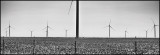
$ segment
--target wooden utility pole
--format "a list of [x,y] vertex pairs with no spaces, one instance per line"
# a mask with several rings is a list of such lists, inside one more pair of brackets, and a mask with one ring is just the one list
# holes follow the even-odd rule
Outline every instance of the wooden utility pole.
[[79,0],[76,0],[76,38],[79,38]]
[[79,0],[76,0],[76,33],[75,46],[75,54],[77,54],[77,52],[76,41],[79,37]]
[[[77,54],[76,51],[77,53],[76,42],[76,41],[79,37],[79,0],[76,0],[76,31],[75,44],[74,42],[75,46],[75,54]],[[68,15],[70,11],[70,10],[73,0],[72,0],[69,10]],[[67,29],[66,31],[66,37],[67,35]]]
[[3,47],[2,54],[5,54],[5,47],[4,36],[3,37]]
[[76,41],[75,42],[75,54],[77,54],[77,50]]

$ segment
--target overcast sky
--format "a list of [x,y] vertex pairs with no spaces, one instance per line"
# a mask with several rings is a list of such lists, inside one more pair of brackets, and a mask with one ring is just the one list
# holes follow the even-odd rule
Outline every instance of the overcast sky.
[[[111,30],[111,37],[124,37],[124,32],[126,28],[128,32],[127,37],[135,37],[133,36],[141,37],[145,37],[145,30],[149,29],[148,34],[149,37],[153,37],[153,23],[151,19],[153,19],[155,23],[155,24],[159,25],[159,2],[157,1],[80,1],[79,5],[79,9],[80,15],[79,13],[80,23],[80,37],[108,37],[108,26],[110,18],[111,20],[111,26],[116,30]],[[49,37],[64,37],[65,35],[65,30],[68,29],[68,36],[71,37],[75,37],[76,35],[76,3],[74,0],[69,16],[68,13],[69,9],[71,2],[72,1],[1,1],[1,32],[2,36],[6,36],[6,29],[8,32],[7,26],[8,28],[9,21],[10,19],[11,27],[12,27],[11,32],[11,36],[22,37],[30,36],[30,31],[33,30],[33,36],[39,37],[43,37],[46,36],[46,29],[44,29],[47,24],[47,20],[49,25],[52,29],[49,29]],[[156,29],[157,36],[159,37],[159,26],[157,26]]]

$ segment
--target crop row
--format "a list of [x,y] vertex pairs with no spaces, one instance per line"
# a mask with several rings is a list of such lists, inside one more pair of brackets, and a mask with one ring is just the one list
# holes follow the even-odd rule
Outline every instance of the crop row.
[[55,42],[49,41],[33,42],[25,44],[22,42],[15,42],[11,41],[13,42],[4,42],[4,46],[2,42],[1,43],[1,49],[2,49],[1,53],[10,54],[34,54],[32,53],[39,54],[74,54],[76,49],[76,53],[79,54],[136,54],[134,53],[143,54],[159,54],[159,43],[137,43],[136,46],[134,42],[132,43],[93,43],[81,42],[77,42],[75,47],[75,43],[73,42]]

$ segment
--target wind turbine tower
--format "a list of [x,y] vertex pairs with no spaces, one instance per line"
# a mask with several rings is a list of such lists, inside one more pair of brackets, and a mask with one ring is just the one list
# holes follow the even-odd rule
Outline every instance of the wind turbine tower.
[[48,32],[49,28],[52,29],[52,28],[48,26],[48,20],[47,22],[46,33],[46,37],[48,37],[48,33],[50,32]]
[[154,24],[154,36],[156,39],[156,26],[159,26]]
[[10,20],[9,23],[9,27],[8,25],[9,33],[9,38],[11,33],[10,27],[11,28],[12,28],[10,24]]
[[49,28],[48,23],[47,21],[47,26],[46,33],[46,37],[48,37],[48,26]]
[[110,31],[111,28],[114,30],[116,29],[113,29],[114,28],[110,25],[111,21],[110,19],[109,25],[106,27],[109,27],[109,39],[110,37],[110,33],[111,29]]
[[10,21],[9,24],[9,38],[10,36],[10,30],[11,26],[10,25]]
[[31,31],[31,38],[32,36],[32,32],[34,31]]
[[64,30],[66,31],[66,36],[67,38],[67,34],[68,30]]
[[152,19],[153,25],[154,23],[153,29],[154,27],[154,36],[156,39],[156,26],[158,26],[160,25],[156,25],[154,21]]
[[125,37],[126,39],[127,35],[128,32],[126,28],[125,33]]
[[146,30],[146,39],[148,37],[147,34],[148,34],[148,30]]

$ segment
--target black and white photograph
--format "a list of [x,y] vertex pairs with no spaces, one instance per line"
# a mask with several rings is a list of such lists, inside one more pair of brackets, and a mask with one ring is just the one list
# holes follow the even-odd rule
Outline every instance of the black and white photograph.
[[28,54],[35,55],[40,54],[44,55],[45,54],[51,55],[62,54],[68,55],[83,54],[90,55],[88,54],[100,55],[98,54],[113,55],[117,54],[124,55],[124,54],[131,55],[145,54],[152,55],[158,55],[160,51],[159,50],[159,1],[117,1],[110,1],[112,0],[106,1],[101,1],[95,0],[97,1],[72,0],[50,1],[44,1],[46,0],[40,1],[21,1],[17,0],[13,1],[2,0],[1,3],[1,35],[0,33],[1,39],[1,54],[5,55],[6,54],[17,54],[15,55]]

